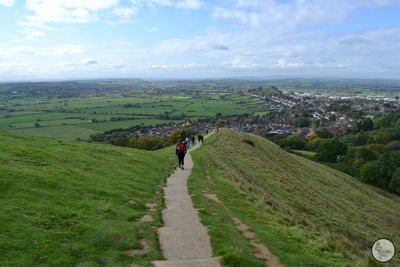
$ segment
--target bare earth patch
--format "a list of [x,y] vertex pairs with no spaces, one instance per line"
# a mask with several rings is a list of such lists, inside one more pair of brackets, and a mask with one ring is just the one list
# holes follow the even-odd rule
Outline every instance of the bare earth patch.
[[156,207],[159,206],[155,203],[146,203],[145,205],[148,209],[149,207],[149,211],[152,212],[156,211]]
[[142,222],[152,222],[153,220],[153,219],[152,215],[147,214],[143,216],[140,220]]
[[143,246],[143,249],[133,249],[125,251],[125,253],[129,254],[131,256],[142,254],[143,254],[147,253],[150,249],[150,247],[145,239],[141,239],[140,241]]
[[216,194],[203,194],[203,196],[204,196],[219,203],[221,203],[219,199],[218,199]]
[[271,267],[284,267],[284,265],[280,263],[279,258],[275,255],[263,244],[258,241],[255,234],[249,230],[249,226],[241,222],[240,219],[233,215],[229,208],[222,203],[218,198],[216,194],[203,194],[203,196],[208,198],[220,204],[228,213],[228,214],[233,221],[237,229],[242,232],[242,233],[246,238],[250,239],[250,243],[254,248],[256,253],[255,256],[262,259],[265,259],[268,266]]

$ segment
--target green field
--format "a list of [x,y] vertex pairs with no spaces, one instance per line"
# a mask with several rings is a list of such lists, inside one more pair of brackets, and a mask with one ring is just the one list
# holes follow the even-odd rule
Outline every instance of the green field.
[[[109,145],[88,144],[42,137],[18,135],[0,131],[0,266],[128,266],[133,263],[143,266],[148,266],[150,261],[163,258],[158,248],[157,236],[152,227],[162,225],[160,209],[164,206],[161,187],[176,165],[173,147],[154,152],[116,147]],[[148,211],[146,203],[158,203],[157,211],[153,213],[154,222],[141,222],[140,220]],[[146,240],[150,247],[145,253],[131,256],[125,252],[132,249],[144,249],[141,240]]]
[[[83,140],[87,139],[90,134],[118,128],[127,128],[138,125],[153,125],[183,121],[178,119],[157,119],[156,115],[180,116],[183,112],[186,119],[194,120],[207,117],[214,117],[220,112],[223,116],[257,112],[266,105],[266,101],[242,95],[238,92],[234,93],[219,92],[205,90],[199,95],[176,93],[165,95],[158,95],[143,93],[128,96],[124,94],[90,95],[83,95],[79,97],[63,97],[55,95],[47,95],[40,97],[18,97],[14,96],[8,97],[4,95],[0,97],[0,130],[12,131],[18,133],[25,133],[73,140],[79,138]],[[123,120],[114,120],[119,117]]]
[[[203,209],[200,213],[203,223],[208,226],[215,255],[234,257],[243,266],[253,266],[246,263],[255,258],[248,239],[242,237],[241,233],[233,226],[232,218],[222,206],[209,198],[203,197],[202,193],[213,193],[237,217],[254,232],[258,240],[267,246],[287,266],[360,266],[382,266],[372,259],[370,250],[374,241],[383,237],[393,240],[397,249],[400,245],[400,197],[365,184],[352,177],[331,168],[289,153],[264,138],[253,135],[225,130],[211,138],[199,149],[191,154],[196,165],[189,180],[190,194],[195,195],[193,199],[195,207]],[[398,250],[395,258],[387,266],[400,266],[400,254]],[[211,181],[205,177],[210,173]]]

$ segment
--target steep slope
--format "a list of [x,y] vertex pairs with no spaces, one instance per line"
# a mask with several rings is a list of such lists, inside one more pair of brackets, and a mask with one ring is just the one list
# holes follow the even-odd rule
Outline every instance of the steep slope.
[[[251,260],[247,255],[256,253],[249,238],[243,238],[242,233],[235,226],[235,217],[241,220],[254,233],[257,240],[267,246],[286,266],[379,266],[372,258],[370,248],[375,240],[384,237],[395,242],[395,246],[399,247],[400,235],[400,198],[396,196],[362,183],[352,177],[328,167],[286,152],[271,142],[261,137],[225,130],[209,139],[205,145],[192,154],[195,165],[189,184],[192,194],[196,195],[193,199],[196,208],[206,208],[201,214],[203,224],[208,226],[215,255],[222,255],[228,265],[233,261],[233,265]],[[400,259],[399,252],[387,266],[398,266]]]
[[[157,237],[151,226],[162,226],[160,212],[163,200],[160,185],[164,183],[176,164],[173,148],[153,152],[122,148],[105,145],[72,142],[42,137],[26,136],[0,132],[0,266],[127,266],[133,262],[142,265],[148,265],[151,260],[163,258],[158,248]],[[151,212],[154,218],[153,223],[139,220],[157,205],[159,210]]]

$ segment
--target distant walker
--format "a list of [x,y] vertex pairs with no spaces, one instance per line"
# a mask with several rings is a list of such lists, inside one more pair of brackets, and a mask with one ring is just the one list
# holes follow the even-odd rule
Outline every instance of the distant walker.
[[184,169],[184,158],[187,152],[187,148],[185,143],[181,140],[177,146],[176,149],[176,155],[178,156],[178,160],[179,166],[183,171]]

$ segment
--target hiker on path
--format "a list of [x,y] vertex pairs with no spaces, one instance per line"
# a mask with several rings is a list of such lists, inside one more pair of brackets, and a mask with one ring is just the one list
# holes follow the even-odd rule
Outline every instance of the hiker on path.
[[192,136],[191,140],[192,144],[192,147],[195,143],[195,136]]
[[191,148],[190,147],[190,141],[188,137],[186,137],[184,143],[185,144],[187,149]]
[[177,146],[176,149],[176,155],[178,156],[179,166],[183,171],[184,169],[184,158],[187,152],[187,150],[186,146],[182,140],[181,140]]
[[201,143],[199,142],[203,143],[204,138],[200,133],[198,136],[198,143]]

